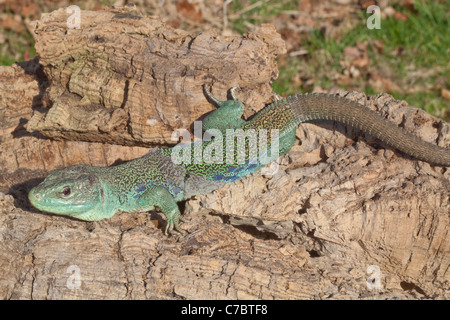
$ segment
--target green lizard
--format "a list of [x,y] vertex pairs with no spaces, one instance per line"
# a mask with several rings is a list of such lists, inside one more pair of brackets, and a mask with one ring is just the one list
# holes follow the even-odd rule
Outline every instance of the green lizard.
[[[248,121],[241,119],[245,107],[234,95],[234,87],[231,91],[232,100],[220,101],[214,98],[205,85],[206,95],[220,107],[210,114],[203,120],[203,130],[216,129],[214,139],[189,144],[183,148],[175,147],[163,149],[155,148],[142,157],[117,166],[105,167],[95,167],[88,165],[77,165],[54,171],[47,176],[44,181],[29,192],[29,199],[32,205],[43,211],[65,215],[88,221],[94,221],[112,217],[118,211],[128,212],[147,211],[159,207],[167,221],[165,234],[175,229],[181,232],[178,226],[179,220],[183,221],[177,203],[198,194],[208,193],[221,187],[225,184],[256,172],[268,162],[289,151],[294,144],[296,127],[299,123],[316,120],[332,120],[342,122],[369,133],[387,144],[415,158],[439,165],[450,166],[450,149],[443,148],[424,141],[416,137],[360,104],[338,96],[320,93],[294,95],[274,102],[263,109]],[[237,129],[244,135],[244,143],[236,144],[233,136],[230,151],[224,139],[220,140],[216,130],[225,133],[225,139],[231,135],[229,129]],[[186,161],[179,163],[174,162],[173,153],[193,149]],[[252,147],[257,147],[266,146],[257,154],[251,153]],[[216,161],[207,160],[201,155],[208,152]],[[266,139],[253,139],[251,133],[255,133]],[[261,161],[263,155],[267,161]],[[271,139],[278,135],[278,139]]]

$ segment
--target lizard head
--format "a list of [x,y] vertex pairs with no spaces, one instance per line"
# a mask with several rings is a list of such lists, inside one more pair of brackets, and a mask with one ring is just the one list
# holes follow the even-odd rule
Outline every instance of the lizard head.
[[45,179],[45,180],[35,187],[29,193],[28,198],[33,206],[42,211],[63,215],[67,215],[76,218],[84,220],[96,220],[94,211],[103,201],[103,192],[101,184],[97,175],[92,172],[92,167],[88,165],[76,165],[51,172]]

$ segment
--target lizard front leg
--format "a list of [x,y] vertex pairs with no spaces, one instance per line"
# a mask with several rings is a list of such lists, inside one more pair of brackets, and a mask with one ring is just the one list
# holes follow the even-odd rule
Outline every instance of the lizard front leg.
[[244,110],[244,106],[241,101],[238,100],[234,92],[238,87],[234,87],[230,90],[231,92],[232,100],[221,101],[214,97],[209,90],[207,85],[205,83],[204,88],[206,94],[219,108],[215,110],[209,114],[203,119],[202,124],[204,131],[211,129],[218,129],[224,134],[226,133],[226,129],[233,129],[240,128],[247,122],[241,118],[243,114]]
[[167,223],[165,230],[165,235],[172,232],[173,229],[181,233],[185,232],[179,228],[178,223],[180,221],[186,221],[182,218],[177,204],[173,196],[168,190],[161,186],[150,186],[139,196],[138,200],[139,204],[142,208],[146,208],[150,209],[154,207],[159,207],[162,212],[165,216]]

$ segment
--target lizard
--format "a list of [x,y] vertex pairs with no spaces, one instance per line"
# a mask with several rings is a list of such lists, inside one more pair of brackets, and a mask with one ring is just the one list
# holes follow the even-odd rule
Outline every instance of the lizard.
[[[277,144],[271,140],[266,146],[264,154],[269,160],[264,162],[252,155],[250,150],[254,140],[246,136],[240,147],[233,142],[233,151],[226,150],[225,139],[218,143],[217,138],[186,144],[194,149],[189,156],[191,161],[175,163],[172,156],[177,146],[168,148],[154,148],[141,157],[116,166],[98,167],[84,164],[71,166],[51,172],[41,183],[30,190],[28,197],[32,205],[42,211],[68,216],[86,221],[95,221],[111,217],[118,212],[143,212],[159,208],[166,218],[166,236],[174,230],[184,233],[179,227],[179,222],[183,220],[177,202],[186,200],[195,195],[208,193],[220,188],[226,184],[256,172],[271,160],[288,152],[296,141],[296,128],[300,123],[318,120],[334,120],[364,131],[396,149],[417,159],[439,165],[450,166],[450,150],[422,140],[381,116],[376,112],[356,102],[340,96],[323,93],[299,94],[276,100],[262,109],[249,120],[242,119],[244,105],[235,95],[236,86],[230,89],[232,99],[221,101],[214,97],[205,84],[204,89],[206,96],[219,107],[206,116],[202,122],[203,130],[207,132],[214,129],[227,136],[232,129],[240,129],[244,135],[252,131],[259,133],[266,138],[278,136]],[[209,150],[215,156],[222,156],[222,161],[213,162],[195,158],[211,148],[214,142],[216,147],[223,143],[224,148]],[[223,158],[228,151],[231,161],[224,162]],[[272,153],[276,146],[279,152]],[[238,152],[244,155],[239,160]]]

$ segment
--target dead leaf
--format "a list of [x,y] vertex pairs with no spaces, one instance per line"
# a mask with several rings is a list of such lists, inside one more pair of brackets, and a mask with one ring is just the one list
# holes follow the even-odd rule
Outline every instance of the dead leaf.
[[360,68],[365,68],[369,65],[370,59],[366,51],[365,53],[364,51],[363,55],[353,61],[352,65],[357,67]]
[[413,94],[419,92],[421,92],[423,90],[422,86],[414,86],[410,88],[405,92],[408,94]]
[[26,49],[24,52],[23,56],[23,60],[26,61],[30,60],[29,51],[29,49]]
[[341,85],[349,86],[352,85],[353,81],[349,74],[345,74],[343,75],[339,75],[339,79],[337,81],[338,84]]
[[319,85],[316,84],[313,89],[312,92],[316,92],[327,93],[327,90],[326,90]]
[[373,5],[377,5],[376,1],[372,0],[360,0],[360,5],[363,10],[366,10],[369,6]]
[[300,12],[293,21],[294,24],[305,28],[310,28],[312,29],[316,27],[317,25],[317,19],[315,19],[310,15],[303,12]]
[[369,82],[370,86],[374,88],[375,91],[394,92],[398,92],[400,93],[404,91],[394,82],[390,78],[386,78],[375,73],[371,73],[370,76]]
[[445,121],[450,122],[450,108],[449,108],[445,110],[444,115],[444,120],[447,120]]
[[395,15],[396,11],[393,7],[389,6],[387,7],[383,10],[383,14],[387,17],[393,17]]
[[376,49],[378,53],[383,53],[384,51],[384,45],[383,40],[375,40],[371,42],[372,46],[372,47]]
[[361,74],[361,73],[358,68],[356,68],[353,64],[350,68],[350,74],[352,77],[353,78],[358,78]]
[[178,18],[173,18],[175,19],[171,19],[166,22],[168,25],[176,29],[179,29],[181,27],[182,23],[182,21]]
[[286,48],[288,52],[290,52],[294,50],[297,50],[299,46],[301,43],[301,37],[300,33],[293,30],[291,29],[285,28],[277,31],[280,33],[282,38],[285,42]]
[[360,55],[361,54],[359,49],[355,47],[346,46],[344,50],[344,56],[347,60],[352,61],[358,58]]
[[394,48],[391,53],[393,55],[398,57],[402,57],[405,53],[405,47],[401,46]]
[[417,13],[417,11],[414,5],[414,0],[404,0],[402,4],[402,6],[406,8],[408,10],[412,12]]
[[299,75],[294,75],[291,79],[292,84],[296,87],[301,87],[303,84],[303,82]]
[[368,41],[356,41],[356,46],[359,50],[363,52],[367,51],[367,49]]
[[36,3],[32,2],[30,3],[28,3],[21,6],[20,11],[21,14],[24,18],[29,17],[37,18],[40,11],[40,9],[38,5]]
[[398,20],[405,21],[407,20],[408,16],[398,11],[394,14],[394,19]]
[[5,14],[1,16],[0,21],[0,26],[7,30],[11,30],[18,33],[22,32],[25,28],[25,27],[20,16],[20,15],[17,14],[12,17],[12,16]]
[[199,9],[197,10],[195,5],[191,4],[188,0],[184,0],[177,2],[176,7],[178,12],[186,18],[194,22],[201,22],[202,20],[202,11]]
[[443,88],[442,87],[441,92],[442,97],[448,100],[450,100],[450,90],[448,90]]
[[357,40],[356,47],[352,47],[348,46],[344,49],[344,55],[347,61],[350,61],[352,66],[354,66],[360,68],[366,68],[368,65],[370,61],[367,51],[367,41],[363,42],[358,42]]
[[298,7],[298,11],[309,12],[311,12],[312,5],[311,4],[311,0],[303,0],[305,1],[300,1]]

